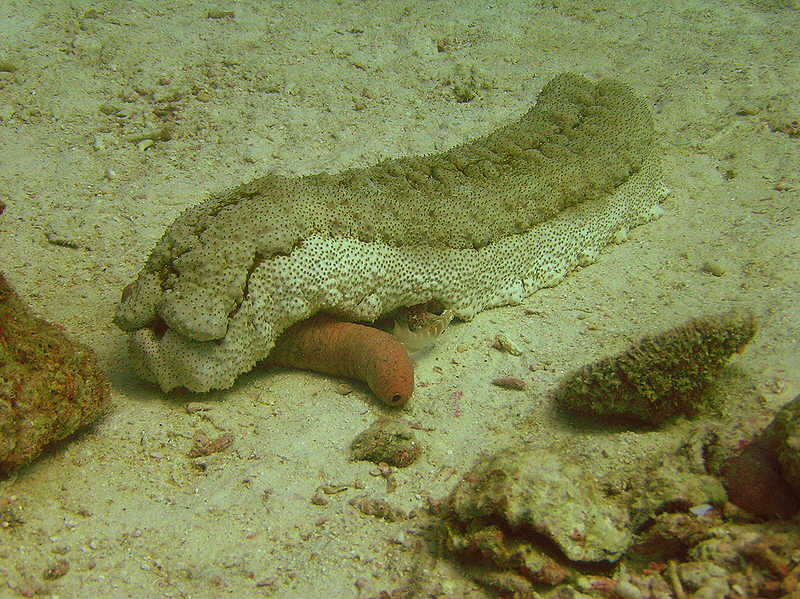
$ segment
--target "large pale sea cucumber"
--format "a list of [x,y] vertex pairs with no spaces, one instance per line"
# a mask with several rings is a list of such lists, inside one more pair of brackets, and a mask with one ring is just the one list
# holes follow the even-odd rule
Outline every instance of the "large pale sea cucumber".
[[561,74],[545,85],[531,109],[520,119],[485,136],[438,154],[389,159],[367,168],[292,178],[271,174],[212,197],[185,211],[168,229],[152,251],[137,279],[125,288],[114,322],[130,333],[129,354],[136,372],[167,390],[180,386],[195,391],[226,388],[270,353],[278,336],[287,328],[323,310],[345,320],[370,322],[399,308],[434,301],[464,321],[487,308],[519,302],[538,289],[556,284],[573,268],[593,262],[604,245],[625,239],[629,229],[657,216],[666,193],[650,110],[627,85],[605,78],[595,82],[574,74]]

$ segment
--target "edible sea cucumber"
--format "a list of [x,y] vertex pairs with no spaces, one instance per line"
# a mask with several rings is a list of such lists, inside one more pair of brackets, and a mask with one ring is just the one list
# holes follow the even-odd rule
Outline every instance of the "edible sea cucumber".
[[268,357],[282,331],[323,311],[341,320],[371,322],[400,308],[433,302],[463,321],[490,307],[520,302],[538,289],[558,283],[573,268],[593,262],[606,245],[624,240],[629,229],[656,217],[668,191],[664,183],[650,109],[627,85],[605,78],[595,83],[575,74],[561,74],[545,85],[533,106],[521,118],[482,137],[437,154],[389,159],[371,167],[292,178],[270,174],[216,195],[189,209],[169,226],[149,256],[136,281],[127,286],[113,320],[130,334],[129,354],[134,370],[166,391],[179,386],[195,391],[228,388],[239,375]]
[[269,358],[270,362],[280,366],[297,368],[365,381],[377,397],[390,406],[400,406],[406,403],[413,390],[414,382],[412,363],[404,347],[391,334],[376,328],[354,323],[338,321],[321,312],[310,319],[294,325],[278,338]]

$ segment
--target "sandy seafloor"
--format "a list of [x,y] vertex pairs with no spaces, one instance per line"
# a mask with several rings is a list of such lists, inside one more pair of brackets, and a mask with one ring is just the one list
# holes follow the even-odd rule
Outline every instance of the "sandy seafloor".
[[[800,217],[800,139],[772,129],[800,118],[800,13],[795,2],[670,2],[664,9],[645,2],[352,2],[5,2],[0,8],[0,198],[9,206],[0,220],[0,251],[2,271],[33,309],[94,349],[113,383],[111,411],[96,427],[0,484],[1,496],[14,496],[24,510],[24,525],[0,530],[0,596],[16,597],[27,590],[54,597],[365,597],[416,583],[420,596],[491,597],[420,540],[420,519],[391,523],[363,515],[347,503],[365,492],[406,510],[424,507],[426,496],[443,499],[479,454],[522,442],[559,448],[600,471],[676,445],[687,433],[713,421],[764,420],[800,391]],[[203,197],[272,170],[288,176],[364,166],[386,157],[439,151],[521,116],[549,78],[564,70],[625,80],[653,109],[670,194],[662,218],[634,230],[626,243],[608,249],[597,262],[516,306],[486,311],[468,323],[457,323],[416,365],[417,389],[402,415],[430,430],[416,432],[425,449],[417,463],[395,474],[398,487],[391,495],[371,464],[349,462],[348,443],[377,418],[391,413],[359,385],[348,396],[336,393],[341,381],[301,372],[263,371],[245,375],[228,391],[171,398],[136,378],[127,365],[124,334],[111,323],[116,301],[170,221]],[[642,335],[732,307],[748,308],[758,316],[759,333],[732,366],[756,392],[757,401],[727,403],[723,413],[649,432],[577,428],[554,414],[546,396],[565,372],[630,344]],[[199,461],[186,456],[194,434],[234,433],[233,446]],[[524,351],[518,358],[490,348],[494,335],[504,331]],[[173,138],[144,147],[134,136],[170,123]],[[488,383],[496,376],[518,376],[529,384],[526,392],[504,391]],[[321,507],[309,500],[323,484],[350,486]],[[67,576],[44,581],[44,568],[59,558],[70,562]],[[456,101],[456,82],[475,90],[470,102]],[[233,11],[234,17],[208,18],[209,11]],[[187,401],[203,401],[202,410],[186,410]],[[709,261],[722,276],[703,271]]]

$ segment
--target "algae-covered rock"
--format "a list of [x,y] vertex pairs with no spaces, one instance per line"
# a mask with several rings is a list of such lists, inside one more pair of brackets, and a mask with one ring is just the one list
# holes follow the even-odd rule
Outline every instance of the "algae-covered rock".
[[403,467],[407,466],[414,462],[420,453],[421,449],[414,437],[414,433],[410,426],[401,420],[395,419],[379,419],[355,438],[351,445],[351,453],[352,459],[358,461],[363,460],[375,463],[383,462],[392,466]]
[[58,328],[32,315],[1,274],[0,276],[0,476],[5,476],[16,468],[33,460],[51,443],[64,439],[80,428],[97,420],[107,405],[110,395],[110,386],[102,372],[98,369],[94,352],[79,344],[68,340]]
[[[491,579],[495,585],[510,576],[518,586],[523,579],[531,588],[543,584],[556,584],[567,576],[569,564],[562,564],[563,556],[572,562],[614,562],[623,555],[631,541],[628,513],[604,496],[591,473],[578,464],[551,452],[526,448],[513,448],[479,460],[458,484],[446,502],[443,518],[443,536],[446,547],[475,570],[475,577],[480,580]],[[559,548],[553,552],[553,543]]]
[[619,493],[618,501],[627,506],[633,529],[637,530],[656,515],[664,512],[687,511],[694,506],[705,504],[722,506],[728,498],[722,483],[719,479],[703,472],[692,471],[687,462],[679,455],[654,453],[644,458],[633,461],[629,464],[621,465],[600,481],[602,486]]
[[664,512],[654,516],[651,522],[636,537],[630,551],[625,559],[636,558],[645,563],[651,561],[666,562],[672,559],[681,559],[686,555],[689,549],[701,541],[715,522],[713,518],[702,519],[687,513]]
[[580,414],[622,419],[656,426],[677,415],[694,415],[703,404],[703,393],[733,354],[742,350],[756,332],[753,314],[734,310],[723,314],[693,319],[682,325],[656,335],[644,338],[625,352],[585,366],[567,376],[554,393],[554,398],[563,408]]

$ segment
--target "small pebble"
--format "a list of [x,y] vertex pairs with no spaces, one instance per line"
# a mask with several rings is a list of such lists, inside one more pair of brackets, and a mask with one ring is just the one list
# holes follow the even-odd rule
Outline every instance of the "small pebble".
[[69,563],[65,560],[60,560],[49,565],[43,574],[43,578],[47,580],[53,580],[61,577],[68,573],[70,568]]
[[793,188],[787,182],[785,177],[783,177],[775,184],[774,189],[781,192],[785,191],[789,191]]
[[352,458],[357,461],[368,461],[378,464],[382,462],[392,466],[401,467],[407,466],[414,462],[421,453],[421,445],[416,441],[414,431],[405,421],[393,419],[379,419],[354,439],[350,448]]
[[629,582],[623,580],[616,582],[613,590],[614,594],[622,599],[644,599],[644,595],[639,589]]
[[701,517],[705,515],[713,509],[713,506],[709,504],[700,504],[690,508],[690,512],[696,516]]
[[523,391],[526,390],[527,386],[524,380],[511,377],[502,377],[491,380],[492,384],[506,389]]
[[701,271],[719,277],[723,276],[725,273],[725,268],[718,263],[711,261],[707,261],[702,264]]
[[492,347],[499,350],[504,351],[512,355],[517,356],[521,355],[522,351],[504,334],[502,333],[496,336]]

